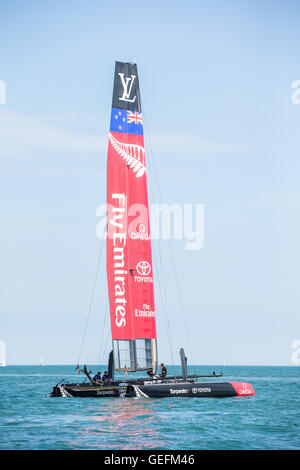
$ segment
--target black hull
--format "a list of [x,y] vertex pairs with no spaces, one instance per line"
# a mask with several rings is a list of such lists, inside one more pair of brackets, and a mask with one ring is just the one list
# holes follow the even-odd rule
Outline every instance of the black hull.
[[124,397],[131,398],[176,398],[181,397],[200,398],[219,398],[243,396],[251,396],[255,394],[252,386],[246,383],[234,382],[167,382],[163,383],[141,382],[136,381],[136,384],[112,384],[108,386],[99,386],[84,384],[66,384],[54,387],[51,397],[67,397],[65,396],[75,397],[115,398]]
[[122,387],[118,385],[102,386],[96,386],[83,383],[81,384],[65,384],[58,386],[53,387],[53,392],[49,395],[52,397],[88,397],[103,398],[107,397],[112,398],[118,398],[124,396],[128,386]]

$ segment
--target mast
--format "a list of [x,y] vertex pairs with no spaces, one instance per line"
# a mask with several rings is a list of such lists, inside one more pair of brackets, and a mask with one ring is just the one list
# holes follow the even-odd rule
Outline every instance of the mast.
[[136,64],[116,62],[115,69],[112,107],[107,162],[107,275],[115,369],[119,371],[125,370],[132,371],[152,369],[156,373],[157,363],[156,330],[152,262],[148,202],[145,153],[139,84]]

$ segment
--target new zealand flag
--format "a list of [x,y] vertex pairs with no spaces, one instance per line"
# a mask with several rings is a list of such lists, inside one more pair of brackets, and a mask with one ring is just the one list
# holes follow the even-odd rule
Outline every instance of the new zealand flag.
[[143,124],[142,113],[115,108],[112,108],[110,129],[112,132],[116,132],[132,134],[143,135]]

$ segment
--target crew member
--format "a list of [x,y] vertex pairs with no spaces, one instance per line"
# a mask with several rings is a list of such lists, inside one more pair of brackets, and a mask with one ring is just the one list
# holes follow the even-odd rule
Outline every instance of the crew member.
[[101,377],[101,372],[99,371],[93,378],[94,381],[97,382],[102,382]]
[[102,381],[104,382],[109,381],[110,378],[108,372],[109,371],[105,371],[102,377]]
[[161,372],[160,376],[163,378],[165,378],[167,374],[167,369],[164,364],[165,363],[161,363]]
[[147,371],[148,376],[152,379],[154,374],[153,373],[153,369],[151,368],[150,367]]

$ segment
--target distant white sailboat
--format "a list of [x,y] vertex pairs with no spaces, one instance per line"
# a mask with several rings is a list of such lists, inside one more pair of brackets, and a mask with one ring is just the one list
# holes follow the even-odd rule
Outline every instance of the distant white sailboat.
[[43,356],[41,356],[40,363],[41,366],[45,366],[46,364],[44,360]]
[[0,365],[1,367],[5,367],[6,365],[6,346],[4,341],[0,340]]

